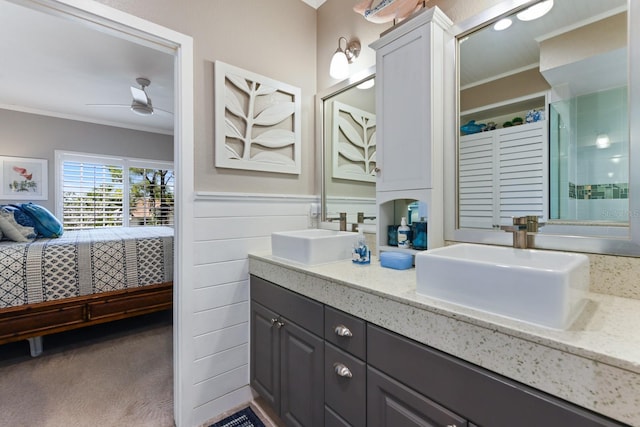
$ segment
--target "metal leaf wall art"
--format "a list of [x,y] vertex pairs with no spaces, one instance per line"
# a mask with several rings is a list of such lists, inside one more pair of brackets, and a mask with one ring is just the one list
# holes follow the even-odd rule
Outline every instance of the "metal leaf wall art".
[[334,101],[333,108],[332,138],[333,146],[333,177],[337,178],[369,182],[376,182],[375,170],[376,164],[376,118],[374,114],[340,102]]
[[215,163],[216,167],[298,174],[301,170],[301,138],[300,134],[301,112],[301,93],[300,89],[216,60],[215,67]]

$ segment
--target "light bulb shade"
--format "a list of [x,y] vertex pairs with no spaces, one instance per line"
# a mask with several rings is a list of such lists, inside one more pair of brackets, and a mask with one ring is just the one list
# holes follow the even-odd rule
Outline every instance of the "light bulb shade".
[[611,144],[609,136],[606,134],[598,134],[596,140],[596,147],[601,149],[608,148]]
[[348,60],[344,52],[339,48],[333,55],[331,60],[329,73],[332,78],[337,79],[344,79],[348,77],[349,73],[349,67]]
[[494,24],[494,27],[493,27],[495,31],[502,31],[508,28],[512,25],[512,20],[508,18],[503,18]]
[[372,88],[375,84],[375,79],[373,78],[366,80],[358,85],[356,87],[359,89],[367,89]]
[[516,15],[519,20],[524,21],[531,21],[539,18],[543,16],[547,13],[553,8],[554,4],[553,0],[544,0],[520,12]]

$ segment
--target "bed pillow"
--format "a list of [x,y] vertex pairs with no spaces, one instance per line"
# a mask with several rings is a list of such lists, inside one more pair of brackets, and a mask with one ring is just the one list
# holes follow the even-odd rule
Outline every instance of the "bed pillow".
[[30,215],[23,211],[19,206],[13,205],[1,205],[0,210],[12,213],[17,223],[23,226],[35,228],[35,222]]
[[20,208],[25,212],[31,216],[35,223],[35,229],[38,234],[44,237],[52,238],[53,237],[61,237],[64,231],[62,223],[49,211],[42,206],[31,203],[21,204]]
[[13,213],[2,210],[0,210],[0,229],[4,237],[10,240],[18,242],[28,242],[36,237],[37,237],[36,233],[33,227],[28,227],[18,224],[15,219]]

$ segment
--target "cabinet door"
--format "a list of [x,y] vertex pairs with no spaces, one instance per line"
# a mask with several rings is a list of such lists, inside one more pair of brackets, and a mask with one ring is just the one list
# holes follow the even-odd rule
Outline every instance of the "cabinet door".
[[280,403],[280,352],[279,331],[272,321],[277,318],[276,313],[253,301],[251,302],[250,337],[250,368],[251,386],[267,401],[269,405],[277,411]]
[[424,427],[431,426],[435,427],[450,426],[463,427],[467,426],[467,421],[420,394],[385,375],[373,368],[368,367],[367,374],[367,418],[369,427],[395,427],[399,426],[408,427]]
[[400,37],[379,49],[376,58],[376,81],[377,141],[376,159],[379,170],[376,191],[407,190],[432,187],[431,166],[432,103],[431,84],[431,39],[430,24],[426,24]]
[[498,166],[499,164],[498,183],[499,187],[500,225],[512,225],[512,217],[517,216],[533,215],[541,217],[542,221],[547,221],[548,203],[548,164],[547,133],[546,120],[497,130]]
[[323,373],[324,355],[324,343],[322,339],[286,319],[282,319],[284,324],[280,329],[280,339],[281,395],[280,414],[283,421],[289,426],[324,426],[324,377]]
[[366,427],[366,366],[365,362],[352,356],[329,343],[325,343],[325,404],[333,410],[353,427]]

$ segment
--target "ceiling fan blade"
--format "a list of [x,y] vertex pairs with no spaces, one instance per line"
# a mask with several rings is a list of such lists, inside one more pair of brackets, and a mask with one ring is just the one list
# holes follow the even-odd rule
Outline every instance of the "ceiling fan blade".
[[154,112],[158,112],[163,113],[170,115],[173,115],[173,112],[159,108],[158,108],[154,106]]
[[130,105],[128,104],[85,104],[86,106],[91,107],[111,107],[126,108],[130,108]]
[[146,94],[144,90],[136,88],[132,86],[131,88],[131,92],[134,100],[139,103],[147,105],[148,103],[148,99]]

